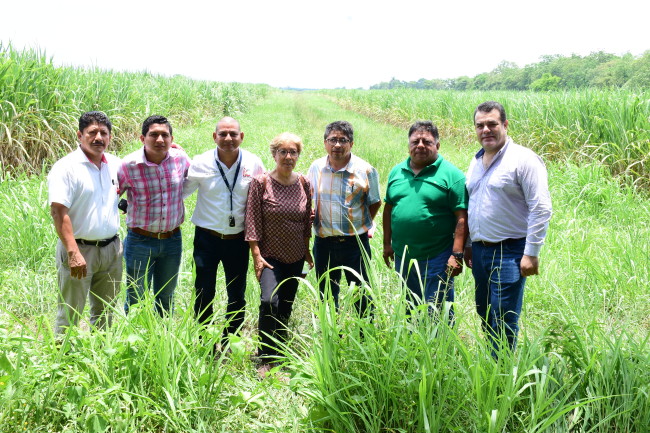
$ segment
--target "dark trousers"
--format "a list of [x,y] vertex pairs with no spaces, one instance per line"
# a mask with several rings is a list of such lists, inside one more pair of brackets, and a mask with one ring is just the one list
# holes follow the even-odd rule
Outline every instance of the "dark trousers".
[[261,346],[258,354],[263,362],[272,362],[278,355],[278,343],[283,343],[286,339],[288,321],[292,312],[293,304],[298,288],[298,280],[294,278],[301,276],[304,260],[300,260],[294,263],[286,264],[271,258],[264,258],[274,269],[264,268],[260,277],[261,294],[259,316],[259,331]]
[[225,274],[228,303],[226,311],[227,324],[224,330],[224,337],[231,333],[235,333],[242,326],[245,316],[245,302],[246,277],[249,261],[249,246],[243,236],[239,239],[224,240],[196,227],[195,234],[193,255],[196,268],[194,313],[199,322],[205,325],[211,321],[213,314],[213,304],[215,296],[216,278],[218,266],[222,262]]
[[[316,273],[319,283],[320,291],[322,298],[326,292],[329,279],[331,294],[338,310],[339,306],[340,280],[344,272],[348,284],[355,282],[361,292],[361,297],[354,303],[361,316],[365,316],[370,305],[370,299],[363,287],[362,281],[351,270],[333,269],[342,266],[350,268],[362,276],[363,280],[368,282],[368,275],[361,247],[366,251],[369,260],[371,255],[368,236],[365,232],[357,238],[356,236],[320,237],[315,238],[313,250]],[[329,274],[324,278],[320,279],[325,273]]]

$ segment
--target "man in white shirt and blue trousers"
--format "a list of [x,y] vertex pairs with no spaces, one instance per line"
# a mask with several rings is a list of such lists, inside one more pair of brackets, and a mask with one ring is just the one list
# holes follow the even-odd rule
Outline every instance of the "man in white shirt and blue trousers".
[[546,168],[540,157],[531,150],[514,143],[507,133],[508,122],[503,106],[497,102],[489,101],[479,105],[474,112],[474,122],[477,136],[482,148],[471,161],[467,174],[467,188],[469,195],[468,215],[471,245],[465,252],[466,264],[470,266],[475,280],[477,312],[482,319],[482,327],[492,344],[492,354],[496,359],[499,351],[507,347],[511,352],[515,348],[519,327],[518,322],[522,307],[526,277],[539,274],[539,253],[544,242],[552,211]]

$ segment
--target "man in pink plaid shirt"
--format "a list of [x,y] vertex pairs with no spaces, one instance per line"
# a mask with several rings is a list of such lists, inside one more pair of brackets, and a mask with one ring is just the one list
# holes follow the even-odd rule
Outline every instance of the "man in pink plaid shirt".
[[118,175],[120,194],[126,192],[128,199],[127,226],[128,230],[124,245],[124,256],[127,274],[127,292],[125,306],[126,312],[143,297],[146,288],[151,287],[154,293],[156,311],[162,316],[171,312],[173,305],[173,296],[177,283],[182,251],[182,239],[180,227],[184,220],[183,186],[191,163],[185,152],[179,148],[172,147],[173,137],[171,123],[164,116],[151,116],[143,122],[141,139],[144,147],[124,157]]

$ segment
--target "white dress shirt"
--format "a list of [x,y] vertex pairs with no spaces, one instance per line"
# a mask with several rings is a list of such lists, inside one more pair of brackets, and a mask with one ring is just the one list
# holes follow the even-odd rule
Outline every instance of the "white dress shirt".
[[[238,234],[244,230],[245,209],[249,185],[253,177],[264,173],[265,169],[260,158],[243,149],[239,148],[241,159],[241,166],[236,180],[234,179],[238,164],[237,160],[229,169],[219,158],[216,148],[196,156],[191,163],[183,192],[185,198],[198,188],[196,205],[191,221],[197,226],[215,231],[224,234]],[[232,213],[230,209],[230,193],[218,167],[218,162],[221,166],[230,186],[234,187],[232,195]],[[235,223],[234,228],[230,226],[230,215],[234,217]]]
[[538,256],[546,234],[552,212],[551,200],[548,188],[547,171],[542,159],[531,150],[514,143],[509,136],[506,143],[494,157],[489,167],[485,168],[483,164],[483,148],[478,152],[471,162],[467,173],[467,187],[469,194],[468,216],[471,241],[499,242],[511,238],[526,238],[525,255]]

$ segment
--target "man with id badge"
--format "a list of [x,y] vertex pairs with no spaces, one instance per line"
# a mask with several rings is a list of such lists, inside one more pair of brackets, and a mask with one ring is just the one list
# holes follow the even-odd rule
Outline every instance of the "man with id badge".
[[227,342],[228,335],[237,332],[244,320],[246,303],[245,298],[246,282],[249,260],[249,246],[244,237],[244,223],[246,203],[249,185],[253,177],[262,174],[265,170],[261,159],[240,147],[244,137],[238,121],[230,117],[225,117],[218,122],[213,138],[217,146],[213,149],[196,156],[191,164],[183,197],[189,196],[193,191],[198,189],[196,206],[191,220],[195,225],[194,249],[193,256],[196,268],[194,313],[201,324],[209,324],[213,319],[217,269],[221,262],[225,275],[228,302],[226,310],[227,323],[223,332],[222,348]]

